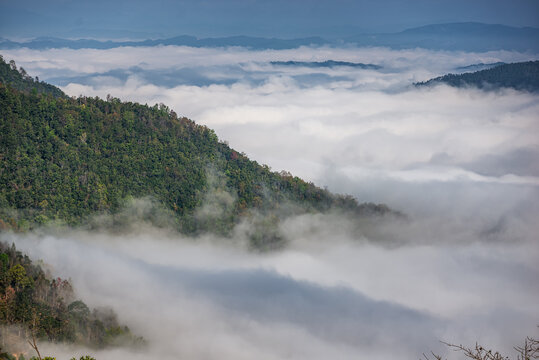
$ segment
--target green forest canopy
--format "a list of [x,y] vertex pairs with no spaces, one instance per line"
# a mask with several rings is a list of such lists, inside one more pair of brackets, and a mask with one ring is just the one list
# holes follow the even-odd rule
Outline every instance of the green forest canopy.
[[414,84],[417,86],[428,86],[443,83],[455,87],[467,87],[471,86],[487,90],[503,88],[512,88],[524,91],[535,92],[539,92],[539,61],[529,61],[517,63],[504,64],[488,69],[469,73],[459,74],[449,74],[423,82]]
[[[0,227],[22,230],[54,220],[77,226],[96,213],[118,213],[131,199],[152,198],[181,231],[192,234],[207,231],[227,235],[240,219],[256,214],[263,215],[262,228],[272,227],[282,217],[292,213],[321,212],[337,209],[356,215],[383,214],[390,210],[384,205],[360,204],[352,197],[333,194],[286,172],[273,172],[267,167],[249,159],[218,139],[214,131],[177,114],[163,104],[151,106],[127,102],[108,96],[106,100],[88,97],[70,98],[53,86],[36,81],[2,59],[0,65]],[[268,236],[255,236],[255,241],[270,241],[274,234],[270,232]],[[206,204],[212,205],[208,215],[199,210]],[[148,216],[158,218],[153,211]]]
[[52,342],[74,343],[95,348],[124,344],[144,344],[144,339],[132,335],[128,327],[120,325],[114,312],[109,309],[91,309],[83,302],[75,298],[72,286],[69,280],[58,278],[53,279],[39,265],[35,265],[27,256],[16,250],[14,245],[9,246],[0,242],[0,336],[2,340],[0,347],[16,350],[21,339],[35,338]]

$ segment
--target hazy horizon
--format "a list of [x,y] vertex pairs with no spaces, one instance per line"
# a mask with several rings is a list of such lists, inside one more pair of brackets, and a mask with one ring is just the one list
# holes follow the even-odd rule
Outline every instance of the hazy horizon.
[[131,1],[95,1],[90,4],[74,0],[50,1],[23,0],[16,2],[1,1],[0,24],[0,36],[14,38],[27,38],[39,36],[117,38],[133,38],[140,39],[175,36],[184,34],[205,37],[240,35],[289,38],[319,36],[332,38],[369,33],[389,33],[429,24],[463,22],[477,22],[522,27],[539,27],[539,4],[534,0],[496,1],[438,1],[416,0],[404,2],[395,0],[373,1],[340,0],[331,2],[315,0],[301,1],[289,1],[235,0],[223,1],[211,0],[199,1],[187,0],[177,1],[165,0],[155,4],[141,0]]

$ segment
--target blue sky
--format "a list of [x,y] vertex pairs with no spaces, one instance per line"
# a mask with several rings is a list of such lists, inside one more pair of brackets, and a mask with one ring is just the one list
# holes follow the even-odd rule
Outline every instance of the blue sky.
[[519,26],[539,27],[539,1],[533,0],[407,0],[334,0],[330,1],[312,0],[161,0],[152,1],[140,0],[91,1],[73,0],[21,0],[16,2],[0,0],[0,36],[11,37],[57,36],[66,37],[92,36],[97,37],[134,37],[139,38],[187,34],[199,36],[223,36],[243,34],[255,36],[296,37],[316,35],[328,37],[351,35],[368,32],[393,32],[412,27],[435,23],[471,21]]

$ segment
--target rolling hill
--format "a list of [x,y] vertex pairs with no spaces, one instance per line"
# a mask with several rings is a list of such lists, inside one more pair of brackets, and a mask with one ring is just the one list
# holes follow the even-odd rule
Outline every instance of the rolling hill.
[[276,232],[276,224],[285,216],[310,212],[343,211],[354,216],[390,213],[386,205],[359,204],[353,197],[333,194],[286,172],[274,172],[219,140],[213,130],[180,116],[163,104],[151,106],[122,101],[113,97],[104,99],[86,97],[70,98],[49,84],[46,88],[55,91],[40,91],[43,84],[21,74],[15,65],[1,61],[0,66],[0,119],[0,227],[24,229],[51,222],[81,225],[97,214],[119,214],[137,199],[149,199],[152,205],[142,216],[155,224],[172,225],[184,233],[193,234],[212,232],[227,236],[231,234],[235,225],[246,219],[255,225],[250,237],[255,247],[272,246],[282,240]]
[[469,73],[457,74],[449,74],[423,82],[414,84],[417,86],[432,86],[438,84],[446,84],[455,87],[475,87],[487,90],[494,90],[502,88],[511,88],[522,91],[535,92],[539,92],[539,60],[519,63],[503,64],[484,70]]

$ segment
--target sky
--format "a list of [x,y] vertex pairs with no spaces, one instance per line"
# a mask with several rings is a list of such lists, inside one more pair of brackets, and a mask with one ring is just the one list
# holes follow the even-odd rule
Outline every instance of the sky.
[[27,38],[41,36],[111,38],[130,38],[167,37],[185,34],[201,37],[239,35],[288,38],[309,36],[338,37],[377,32],[395,32],[410,28],[434,23],[465,22],[471,21],[521,27],[526,26],[539,27],[539,3],[534,0],[450,0],[412,0],[408,1],[392,0],[335,0],[331,1],[311,0],[161,0],[157,1],[135,0],[98,0],[90,2],[78,0],[24,0],[18,1],[0,0],[0,36],[11,38]]

